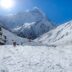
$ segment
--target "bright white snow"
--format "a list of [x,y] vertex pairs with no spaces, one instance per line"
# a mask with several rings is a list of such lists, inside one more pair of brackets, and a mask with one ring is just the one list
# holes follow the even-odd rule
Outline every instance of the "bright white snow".
[[0,72],[2,72],[1,70],[5,70],[5,72],[72,72],[72,46],[63,46],[55,47],[39,46],[15,46],[17,47],[9,46],[0,46],[0,68]]

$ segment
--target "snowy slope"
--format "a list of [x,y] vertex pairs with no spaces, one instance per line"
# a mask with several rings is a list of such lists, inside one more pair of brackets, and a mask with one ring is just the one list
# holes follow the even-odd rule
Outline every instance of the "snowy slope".
[[7,40],[6,44],[8,44],[8,45],[13,43],[13,41],[17,42],[17,44],[19,44],[23,43],[28,42],[28,39],[23,38],[19,37],[11,32],[3,28],[2,29],[3,35],[7,37],[6,42]]
[[61,47],[63,46],[59,47],[55,47],[54,49],[54,47],[38,46],[18,46],[14,48],[13,46],[0,46],[0,72],[4,71],[5,72],[72,72],[72,46],[68,46],[64,47],[65,46]]
[[62,45],[66,44],[64,45],[68,44],[72,44],[72,21],[70,21],[66,23],[61,25],[56,28],[52,30],[47,33],[46,33],[42,36],[36,39],[35,41],[37,41],[38,43],[38,41],[44,44],[51,44]]

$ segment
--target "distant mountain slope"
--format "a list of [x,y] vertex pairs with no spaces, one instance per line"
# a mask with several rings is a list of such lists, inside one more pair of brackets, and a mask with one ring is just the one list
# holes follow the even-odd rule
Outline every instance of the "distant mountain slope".
[[70,21],[66,23],[61,25],[56,28],[52,30],[47,33],[46,33],[42,36],[36,39],[35,41],[37,41],[38,43],[38,41],[44,44],[53,44],[62,45],[66,44],[64,45],[71,44],[72,44],[72,21]]
[[51,22],[43,12],[38,8],[34,8],[31,10],[27,11],[18,13],[14,15],[10,15],[6,16],[3,17],[3,16],[0,17],[0,21],[2,21],[9,29],[14,30],[12,31],[18,34],[18,35],[24,37],[29,38],[29,36],[32,40],[33,39],[45,33],[54,28],[53,24]]

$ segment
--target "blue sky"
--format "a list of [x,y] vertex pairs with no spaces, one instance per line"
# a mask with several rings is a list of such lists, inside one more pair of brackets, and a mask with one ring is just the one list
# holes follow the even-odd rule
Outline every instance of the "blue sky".
[[72,19],[72,0],[14,0],[16,5],[15,6],[15,7],[9,10],[0,9],[0,15],[8,14],[11,13],[15,13],[27,10],[28,9],[32,9],[34,7],[39,7],[47,16],[51,21],[57,24],[60,24],[68,21]]

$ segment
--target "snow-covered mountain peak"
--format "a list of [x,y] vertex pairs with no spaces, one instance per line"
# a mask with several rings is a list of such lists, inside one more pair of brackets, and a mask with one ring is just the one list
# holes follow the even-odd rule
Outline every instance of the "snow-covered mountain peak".
[[45,19],[41,20],[43,21],[32,22],[30,23],[26,23],[21,26],[14,29],[13,32],[14,32],[18,35],[22,37],[24,37],[34,39],[45,33],[54,28],[50,22],[49,22]]
[[39,8],[38,7],[34,7],[31,11],[31,12],[38,13],[40,14],[38,15],[43,15],[44,16],[45,15],[43,11]]
[[45,33],[54,28],[54,27],[50,21],[49,19],[48,21],[46,14],[45,16],[44,12],[43,12],[38,8],[37,7],[33,8],[33,9],[28,11],[27,13],[27,11],[23,12],[20,12],[14,15],[4,16],[6,17],[0,18],[0,22],[2,19],[2,21],[8,28],[9,29],[21,36],[23,37],[27,37],[32,36],[30,37],[34,36],[34,38],[33,39]]

